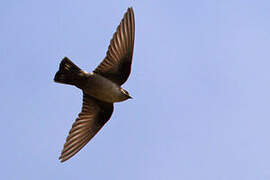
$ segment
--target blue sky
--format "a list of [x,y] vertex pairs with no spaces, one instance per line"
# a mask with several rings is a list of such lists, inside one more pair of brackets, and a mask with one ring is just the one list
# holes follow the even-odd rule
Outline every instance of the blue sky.
[[[270,80],[270,50],[270,22],[269,1],[234,0],[220,1],[209,0],[171,1],[128,1],[124,0],[106,1],[61,0],[57,1],[12,0],[0,2],[0,74],[1,78],[0,99],[1,126],[0,137],[2,144],[0,152],[1,166],[1,179],[25,179],[29,180],[40,179],[116,179],[143,180],[147,179],[162,180],[196,180],[200,179],[211,180],[264,180],[270,178],[270,130]],[[134,99],[115,104],[115,110],[111,119],[90,143],[71,159],[64,163],[58,161],[63,144],[71,126],[81,109],[82,93],[74,87],[54,83],[53,78],[63,57],[67,56],[83,69],[91,72],[104,57],[111,38],[124,13],[129,6],[133,6],[135,14],[136,31],[134,55],[131,75],[124,88],[128,90]]]

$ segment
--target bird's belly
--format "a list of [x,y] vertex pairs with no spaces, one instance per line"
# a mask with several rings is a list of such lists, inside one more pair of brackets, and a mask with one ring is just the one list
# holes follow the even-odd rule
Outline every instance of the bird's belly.
[[109,103],[118,102],[125,100],[126,99],[123,99],[121,94],[120,87],[116,84],[109,80],[99,75],[93,75],[92,77],[91,75],[85,84],[85,85],[82,89],[84,93],[85,93],[102,101],[109,102]]

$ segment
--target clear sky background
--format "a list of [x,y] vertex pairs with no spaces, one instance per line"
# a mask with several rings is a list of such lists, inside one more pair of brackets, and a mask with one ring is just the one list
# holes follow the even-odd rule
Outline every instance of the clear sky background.
[[[1,79],[0,96],[1,129],[0,134],[1,147],[0,154],[0,179],[7,180],[65,179],[140,180],[262,180],[270,179],[270,21],[270,1],[232,0],[221,1],[215,0],[134,1],[122,0],[107,1],[65,0],[55,1],[12,0],[0,2],[0,75]],[[62,58],[67,56],[83,69],[91,72],[105,56],[109,42],[124,13],[129,6],[133,6],[135,14],[136,32],[132,71],[129,79],[124,86],[135,99],[115,104],[115,110],[111,119],[99,133],[77,154],[65,163],[60,163],[58,159],[69,130],[81,109],[82,99],[82,92],[74,87],[55,83],[52,81]]]

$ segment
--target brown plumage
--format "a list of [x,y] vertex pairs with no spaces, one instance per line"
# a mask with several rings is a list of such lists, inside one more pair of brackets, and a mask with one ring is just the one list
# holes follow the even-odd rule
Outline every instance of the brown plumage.
[[113,110],[113,104],[111,103],[105,103],[93,98],[92,97],[85,94],[83,96],[83,103],[82,110],[75,122],[74,122],[64,145],[64,147],[59,158],[63,162],[70,158],[71,157],[75,154],[89,142],[91,138],[95,136],[95,135],[103,126],[109,119],[111,117]]
[[83,90],[83,101],[82,110],[75,122],[73,124],[65,143],[59,159],[63,162],[67,160],[73,156],[87,144],[111,117],[113,110],[113,103],[123,101],[129,98],[131,98],[126,90],[120,87],[128,78],[131,70],[134,41],[135,26],[133,8],[128,8],[110,43],[106,56],[96,69],[91,73],[84,72],[70,60],[66,56],[60,64],[59,69],[54,78],[55,82],[73,85]]
[[132,8],[129,8],[121,22],[116,31],[114,34],[107,51],[106,56],[104,59],[94,71],[95,72],[116,83],[119,85],[121,85],[127,80],[130,73],[133,53],[134,41],[135,28],[134,15]]

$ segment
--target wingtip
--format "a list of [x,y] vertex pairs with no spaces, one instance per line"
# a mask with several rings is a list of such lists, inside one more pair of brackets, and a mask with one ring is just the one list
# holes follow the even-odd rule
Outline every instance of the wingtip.
[[128,7],[127,11],[129,11],[133,12],[133,7],[131,6],[129,7]]
[[62,156],[60,156],[59,158],[58,156],[58,160],[62,163],[63,161],[62,160]]
[[66,161],[68,159],[64,159],[61,155],[58,159],[59,159],[60,163],[62,163]]

